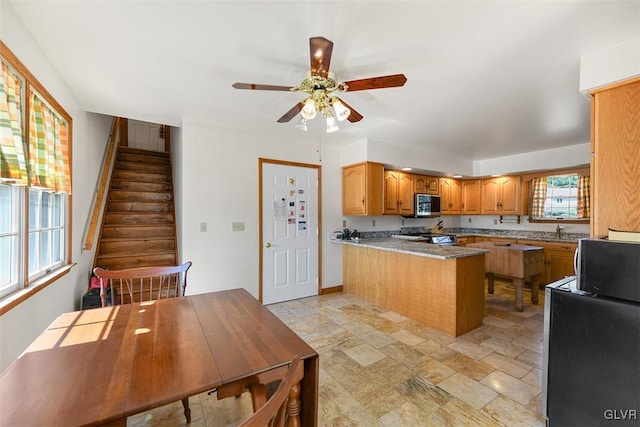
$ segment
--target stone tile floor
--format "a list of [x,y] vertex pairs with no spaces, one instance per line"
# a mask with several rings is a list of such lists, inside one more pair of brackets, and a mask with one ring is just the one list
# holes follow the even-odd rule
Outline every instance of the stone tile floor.
[[[270,305],[269,309],[320,353],[319,426],[545,426],[540,410],[544,296],[542,291],[539,305],[530,305],[530,294],[525,291],[525,311],[515,312],[513,287],[509,282],[496,281],[496,293],[486,296],[486,316],[482,326],[460,337],[454,338],[393,312],[374,306],[363,300],[347,294],[332,294]],[[189,399],[192,410],[192,426],[235,426],[252,412],[249,395],[221,400],[204,393]],[[186,424],[180,401],[127,419],[127,426],[176,426]]]

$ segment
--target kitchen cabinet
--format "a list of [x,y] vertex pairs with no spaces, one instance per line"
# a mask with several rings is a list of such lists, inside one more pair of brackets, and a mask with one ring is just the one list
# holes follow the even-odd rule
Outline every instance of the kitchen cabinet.
[[383,164],[371,162],[363,162],[356,164],[343,167],[342,198],[342,205],[343,215],[382,215],[383,211],[383,196],[384,168]]
[[384,171],[384,214],[404,215],[409,216],[414,214],[414,175],[396,171]]
[[440,195],[440,191],[439,178],[430,176],[414,174],[414,193],[426,194],[435,195]]
[[544,258],[545,270],[543,283],[548,284],[554,282],[568,276],[575,275],[574,262],[574,255],[577,247],[577,243],[554,242],[550,242],[531,240],[524,240],[518,239],[517,243],[521,245],[526,245],[539,246],[544,248]]
[[462,196],[461,188],[461,184],[459,180],[450,178],[440,178],[439,180],[441,196],[441,214],[446,215],[462,214],[461,204],[462,204],[461,194]]
[[462,214],[476,215],[481,213],[481,179],[475,180],[465,180],[461,182],[462,188]]
[[457,245],[460,246],[465,246],[470,243],[475,243],[476,241],[476,237],[474,236],[466,236],[462,237],[457,237]]
[[521,186],[521,178],[518,176],[501,176],[482,180],[481,201],[481,214],[506,215],[519,215],[523,212],[523,208]]
[[606,236],[609,229],[632,231],[640,231],[640,198],[637,193],[640,186],[640,152],[639,148],[640,130],[640,78],[635,78],[617,84],[592,91],[592,149],[593,153],[591,165],[591,203],[590,234],[594,236]]

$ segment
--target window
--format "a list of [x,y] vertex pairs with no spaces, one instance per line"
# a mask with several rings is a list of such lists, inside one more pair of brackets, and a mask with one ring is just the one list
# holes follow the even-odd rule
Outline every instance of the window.
[[577,174],[566,174],[562,175],[555,175],[532,179],[532,204],[531,213],[532,219],[545,220],[555,220],[559,219],[578,220],[589,218],[590,200],[590,181],[588,176],[581,176]]
[[28,288],[38,281],[47,282],[47,276],[70,263],[70,217],[68,208],[71,204],[70,138],[71,118],[0,40],[0,278],[0,298],[23,288]]

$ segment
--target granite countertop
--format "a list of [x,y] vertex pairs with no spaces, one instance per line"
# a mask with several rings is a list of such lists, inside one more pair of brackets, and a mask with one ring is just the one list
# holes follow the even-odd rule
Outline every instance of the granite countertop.
[[554,232],[526,231],[518,230],[498,230],[476,229],[451,229],[446,231],[459,237],[475,236],[512,239],[531,240],[538,240],[542,242],[575,243],[581,238],[589,237],[589,234],[577,233],[563,233],[562,238],[557,238]]
[[460,258],[478,255],[490,252],[483,249],[455,246],[444,246],[427,243],[420,241],[389,238],[381,239],[361,239],[357,242],[352,240],[335,240],[336,243],[363,247],[418,256],[441,259],[447,259]]

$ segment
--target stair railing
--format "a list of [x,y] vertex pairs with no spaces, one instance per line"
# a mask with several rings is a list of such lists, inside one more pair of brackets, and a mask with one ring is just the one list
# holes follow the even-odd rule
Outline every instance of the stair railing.
[[118,137],[118,131],[120,127],[121,118],[115,116],[112,126],[102,163],[100,177],[94,192],[92,207],[92,212],[85,227],[83,251],[92,250],[96,234],[96,230],[98,226],[101,212],[103,212],[103,208],[105,195],[108,189],[109,179],[115,157]]

